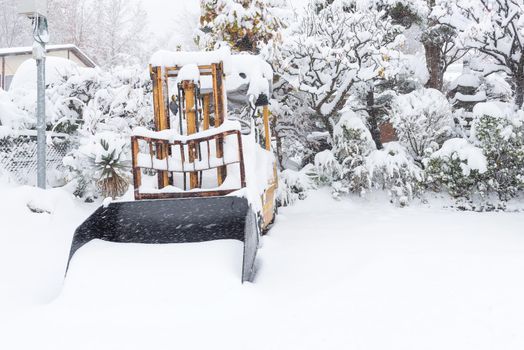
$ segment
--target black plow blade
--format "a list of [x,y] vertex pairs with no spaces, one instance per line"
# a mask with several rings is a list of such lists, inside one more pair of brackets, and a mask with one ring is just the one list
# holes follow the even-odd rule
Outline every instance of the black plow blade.
[[242,281],[253,281],[255,271],[254,266],[258,245],[259,236],[256,215],[251,209],[246,199],[232,196],[218,197],[121,202],[112,203],[106,207],[100,207],[80,226],[75,231],[70,252],[69,262],[78,249],[90,241],[96,239],[120,243],[133,243],[156,244],[200,242],[224,239],[234,239],[244,242]]

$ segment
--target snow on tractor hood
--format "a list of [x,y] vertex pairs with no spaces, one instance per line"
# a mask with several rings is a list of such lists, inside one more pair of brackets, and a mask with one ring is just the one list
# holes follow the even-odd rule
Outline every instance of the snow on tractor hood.
[[[150,63],[153,66],[172,67],[176,66],[183,67],[189,65],[208,65],[223,62],[226,78],[225,82],[228,95],[228,98],[238,104],[248,102],[254,103],[258,99],[260,95],[264,95],[269,98],[272,92],[273,71],[270,65],[258,56],[245,53],[237,54],[231,54],[230,50],[226,46],[214,51],[194,52],[175,52],[163,50],[158,51],[151,56]],[[206,85],[206,83],[201,81],[202,85]]]

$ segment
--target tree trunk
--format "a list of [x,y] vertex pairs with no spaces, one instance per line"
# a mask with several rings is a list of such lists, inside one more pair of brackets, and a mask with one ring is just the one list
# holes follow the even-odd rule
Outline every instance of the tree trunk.
[[274,113],[271,123],[271,128],[274,132],[275,137],[276,141],[277,164],[277,165],[280,171],[284,170],[283,164],[282,143],[280,134],[277,127],[278,123],[277,117]]
[[424,43],[427,69],[429,73],[429,79],[425,86],[428,88],[438,89],[436,90],[442,91],[443,87],[443,71],[441,65],[442,65],[441,54],[440,48],[438,44],[429,41]]
[[375,107],[374,89],[373,87],[369,89],[367,94],[366,99],[368,118],[368,122],[371,134],[376,146],[379,150],[383,148],[381,140],[381,135],[380,130],[378,124],[377,111]]
[[515,101],[516,104],[519,109],[523,107],[522,106],[524,101],[524,81],[521,80],[517,82],[516,90]]
[[524,100],[524,58],[523,56],[520,63],[521,63],[520,67],[518,67],[517,73],[515,77],[515,102],[518,108],[522,108]]
[[[427,31],[423,43],[425,49],[426,63],[429,74],[429,79],[425,86],[428,88],[433,88],[438,90],[442,92],[443,84],[443,78],[442,59],[441,55],[440,44],[434,41],[434,36],[431,29],[438,23],[431,19],[426,30]],[[426,0],[430,11],[435,7],[435,0]]]
[[331,139],[332,141],[334,137],[334,135],[333,118],[329,115],[324,115],[320,114],[318,119],[320,119],[324,125],[326,129],[327,133],[328,132]]

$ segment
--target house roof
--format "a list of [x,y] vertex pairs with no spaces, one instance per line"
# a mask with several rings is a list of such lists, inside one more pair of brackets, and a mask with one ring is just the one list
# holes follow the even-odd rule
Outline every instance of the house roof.
[[[68,50],[73,52],[77,56],[79,60],[87,66],[92,68],[96,67],[96,63],[90,58],[81,50],[75,45],[71,44],[66,44],[62,45],[46,45],[46,52],[63,51]],[[0,48],[0,57],[12,56],[32,54],[33,48],[29,46],[30,47],[20,47],[4,48]]]

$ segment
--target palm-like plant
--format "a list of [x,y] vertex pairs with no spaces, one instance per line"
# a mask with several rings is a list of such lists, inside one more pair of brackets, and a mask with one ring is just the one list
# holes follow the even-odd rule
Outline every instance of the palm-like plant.
[[129,162],[125,160],[124,153],[124,149],[123,145],[117,146],[111,146],[109,142],[104,139],[100,139],[99,142],[103,151],[98,155],[93,155],[90,157],[98,179],[96,184],[103,196],[115,198],[121,196],[126,192],[130,182],[130,178],[128,173],[129,169]]

